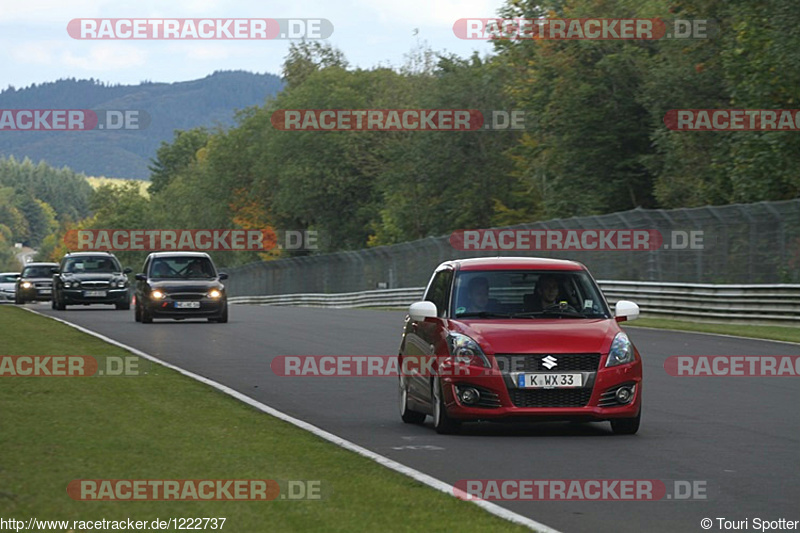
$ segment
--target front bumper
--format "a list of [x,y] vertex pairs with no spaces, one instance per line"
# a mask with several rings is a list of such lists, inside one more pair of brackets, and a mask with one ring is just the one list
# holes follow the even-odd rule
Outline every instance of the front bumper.
[[[149,301],[144,304],[154,318],[212,318],[220,316],[227,306],[227,302],[225,298],[216,299],[206,298],[195,300],[172,299],[170,296],[162,300],[153,300]],[[200,308],[179,308],[175,306],[180,302],[199,302]]]
[[26,301],[50,301],[52,298],[52,288],[38,287],[31,287],[29,288],[20,288],[19,291],[21,298]]
[[[567,389],[521,389],[516,387],[509,373],[474,367],[463,367],[457,372],[443,372],[442,382],[444,398],[448,414],[452,418],[462,420],[573,420],[596,421],[634,417],[640,412],[642,376],[641,361],[636,361],[630,364],[607,368],[600,367],[596,372],[592,372],[586,387]],[[466,386],[478,389],[483,401],[477,406],[469,406],[462,403],[455,391]],[[620,385],[630,385],[634,387],[633,397],[627,404],[621,405],[608,399]]]
[[120,288],[118,289],[102,289],[105,295],[101,296],[91,296],[87,295],[88,290],[80,289],[62,289],[60,294],[62,295],[64,304],[114,304],[125,303],[130,300],[128,288]]
[[4,291],[0,291],[0,302],[13,302],[15,299],[15,295],[14,291],[8,292]]

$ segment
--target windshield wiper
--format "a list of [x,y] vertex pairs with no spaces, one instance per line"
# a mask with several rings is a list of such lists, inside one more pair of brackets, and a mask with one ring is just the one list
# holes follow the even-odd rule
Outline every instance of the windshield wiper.
[[542,316],[551,315],[579,318],[586,318],[586,315],[577,311],[571,311],[565,310],[554,309],[550,310],[527,312],[517,313],[511,316],[514,318],[534,318]]
[[467,318],[471,317],[488,318],[511,318],[513,315],[506,313],[498,313],[486,311],[482,311],[478,312],[468,312],[457,314],[455,318]]

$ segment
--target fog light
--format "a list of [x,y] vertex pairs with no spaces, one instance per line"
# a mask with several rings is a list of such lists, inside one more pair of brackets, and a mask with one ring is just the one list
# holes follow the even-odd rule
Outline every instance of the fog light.
[[478,403],[480,399],[480,394],[478,390],[474,388],[470,387],[468,388],[464,388],[459,391],[459,398],[463,404],[472,405]]
[[632,386],[623,386],[618,389],[615,394],[616,400],[621,404],[625,404],[630,403],[633,397],[634,387]]

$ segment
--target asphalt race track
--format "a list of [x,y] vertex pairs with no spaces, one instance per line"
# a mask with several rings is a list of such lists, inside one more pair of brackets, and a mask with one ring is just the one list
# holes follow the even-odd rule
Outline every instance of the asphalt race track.
[[437,436],[428,418],[425,427],[402,424],[397,410],[397,378],[279,377],[271,373],[270,360],[276,355],[390,355],[398,352],[403,312],[231,305],[230,323],[157,321],[149,326],[133,322],[133,311],[114,311],[112,306],[75,307],[53,312],[47,304],[30,304],[31,309],[75,323],[238,390],[256,400],[451,484],[463,479],[654,479],[664,481],[671,493],[674,480],[706,482],[707,500],[543,502],[496,502],[502,506],[564,532],[699,532],[702,518],[714,519],[713,531],[719,531],[716,518],[743,519],[800,519],[800,383],[797,377],[756,378],[746,377],[669,377],[662,367],[668,355],[800,355],[800,345],[634,328],[627,330],[644,358],[644,412],[642,426],[637,436],[613,436],[609,424],[546,423],[515,426],[496,424],[465,425],[460,436]]

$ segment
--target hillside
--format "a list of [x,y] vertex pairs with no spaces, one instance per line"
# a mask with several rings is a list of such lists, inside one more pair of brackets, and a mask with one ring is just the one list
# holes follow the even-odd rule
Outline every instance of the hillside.
[[142,110],[150,116],[151,122],[146,129],[135,131],[42,132],[36,131],[4,131],[0,137],[0,156],[13,156],[20,160],[27,156],[35,162],[42,160],[55,167],[67,166],[77,172],[98,176],[144,179],[149,177],[148,165],[161,141],[172,141],[174,130],[198,127],[231,126],[237,109],[261,104],[281,90],[282,82],[278,76],[237,71],[219,71],[199,80],[171,83],[144,82],[138,85],[106,85],[94,80],[65,79],[19,89],[10,87],[0,92],[0,109],[49,109]]

